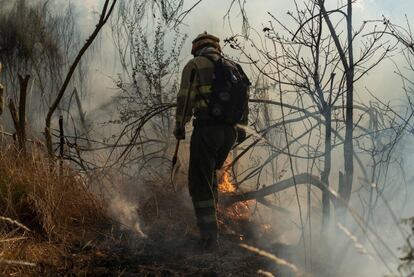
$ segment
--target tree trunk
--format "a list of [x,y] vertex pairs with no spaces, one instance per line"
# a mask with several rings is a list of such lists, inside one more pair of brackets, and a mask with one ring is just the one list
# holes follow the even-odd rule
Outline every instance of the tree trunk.
[[[325,141],[324,164],[324,169],[321,175],[321,180],[325,185],[329,187],[329,179],[331,168],[331,153],[332,147],[331,138],[332,134],[331,117],[331,106],[327,105],[324,115],[325,119]],[[326,226],[328,220],[330,215],[330,197],[327,191],[323,191],[322,198],[323,222],[323,226]]]
[[18,134],[19,147],[25,154],[26,150],[26,103],[27,93],[28,83],[31,75],[27,75],[23,78],[20,74],[18,76],[20,85],[20,89],[19,108],[18,106],[19,113],[19,117],[18,126],[16,126],[16,130]]
[[31,76],[27,75],[23,78],[20,74],[18,75],[20,86],[20,93],[18,109],[12,99],[9,103],[9,108],[13,122],[15,127],[18,144],[19,149],[24,153],[26,152],[26,134],[25,130],[26,124],[26,104],[27,88],[30,77]]
[[344,163],[345,167],[344,186],[339,188],[339,194],[344,200],[348,202],[350,198],[352,190],[353,178],[353,171],[354,169],[353,162],[353,110],[354,68],[353,63],[352,20],[352,0],[348,0],[347,26],[348,40],[348,60],[349,68],[346,73],[346,86],[347,90],[346,97],[346,117],[345,122],[346,128],[345,132],[344,153]]
[[354,72],[353,47],[352,22],[352,0],[348,0],[347,11],[347,24],[348,58],[345,53],[345,52],[340,43],[339,38],[326,10],[324,4],[324,0],[318,0],[321,12],[329,29],[330,33],[343,65],[346,76],[346,111],[345,126],[344,157],[345,173],[343,185],[339,185],[339,195],[347,202],[349,201],[352,189],[353,175],[353,120],[353,94]]

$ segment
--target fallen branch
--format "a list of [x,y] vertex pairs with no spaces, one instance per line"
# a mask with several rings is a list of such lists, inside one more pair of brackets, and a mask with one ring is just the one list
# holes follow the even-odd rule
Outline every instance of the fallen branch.
[[29,232],[31,232],[31,230],[29,228],[17,221],[7,217],[0,216],[0,220],[6,221],[23,229]]
[[[231,195],[224,196],[223,202],[226,205],[230,205],[236,202],[242,201],[253,200],[262,200],[265,196],[282,191],[288,188],[295,186],[295,183],[292,176],[292,178],[286,179],[271,185],[267,186],[255,191],[246,192],[241,194]],[[332,200],[336,198],[335,194],[331,191],[326,188],[323,184],[319,177],[307,173],[303,173],[295,176],[296,184],[309,184],[314,186],[318,188],[322,191],[328,193]]]

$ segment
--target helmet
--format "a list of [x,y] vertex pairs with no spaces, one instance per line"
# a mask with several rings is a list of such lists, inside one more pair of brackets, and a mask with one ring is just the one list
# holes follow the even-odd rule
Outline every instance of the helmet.
[[199,49],[201,49],[206,46],[211,46],[215,48],[220,52],[221,52],[221,48],[219,43],[220,39],[217,37],[213,35],[209,34],[205,31],[205,32],[198,35],[192,42],[192,47],[191,54],[195,54]]

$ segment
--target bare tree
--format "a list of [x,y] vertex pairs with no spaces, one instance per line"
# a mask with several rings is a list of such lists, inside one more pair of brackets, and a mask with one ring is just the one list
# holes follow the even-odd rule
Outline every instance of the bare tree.
[[50,127],[52,117],[55,111],[63,97],[67,87],[73,75],[83,56],[89,47],[93,42],[101,30],[108,20],[111,14],[114,9],[117,0],[106,0],[101,11],[99,20],[94,30],[78,53],[74,61],[70,67],[68,72],[60,89],[55,99],[50,106],[46,116],[45,123],[45,131],[46,143],[47,149],[50,155],[53,155],[52,139]]
[[[293,138],[286,142],[287,146],[296,148],[295,144],[299,143],[298,149],[305,150],[299,140],[306,136],[310,138],[313,131],[320,124],[324,125],[323,140],[324,149],[323,154],[319,154],[319,141],[310,139],[307,143],[311,143],[310,152],[297,155],[295,159],[314,160],[323,157],[323,164],[320,169],[322,181],[328,185],[331,168],[331,154],[333,149],[343,144],[346,178],[340,182],[339,191],[342,198],[349,200],[352,185],[353,159],[354,155],[352,135],[355,129],[364,130],[359,123],[353,121],[354,106],[352,93],[354,84],[362,78],[385,58],[392,49],[387,46],[382,39],[385,30],[379,30],[375,35],[364,37],[359,56],[354,59],[351,46],[367,27],[366,21],[356,32],[352,28],[352,3],[334,10],[326,11],[323,2],[308,1],[301,6],[296,2],[296,12],[288,12],[294,24],[286,24],[271,15],[273,20],[263,31],[267,40],[256,43],[257,39],[248,41],[253,47],[252,51],[233,36],[229,41],[233,48],[238,48],[258,72],[276,84],[281,84],[282,88],[278,91],[286,100],[273,103],[288,110],[288,114],[282,117],[287,124],[301,123],[305,129],[304,131],[290,134]],[[333,23],[330,17],[335,13],[348,18],[345,30],[351,29],[347,34],[347,43],[342,43],[337,33],[341,32],[340,21]],[[329,214],[329,195],[323,192],[323,212],[326,219]],[[275,149],[275,153],[263,165],[280,155],[280,149]],[[365,107],[360,106],[361,116],[368,111]],[[345,107],[345,114],[342,120],[341,107]],[[343,124],[345,128],[345,137],[341,134]],[[310,115],[317,120],[316,125],[309,117]],[[328,32],[324,32],[325,23],[328,27]],[[260,167],[256,167],[255,172],[260,172]],[[276,32],[281,28],[284,32]],[[342,143],[336,143],[339,138]],[[289,148],[285,148],[281,151],[284,152]],[[249,177],[255,176],[249,173]]]
[[339,192],[342,197],[348,201],[349,201],[351,193],[354,174],[353,155],[353,104],[354,106],[353,99],[355,66],[354,62],[353,47],[354,36],[352,22],[352,8],[353,0],[347,0],[347,11],[344,15],[346,19],[346,24],[347,42],[346,46],[342,46],[338,35],[327,11],[326,10],[324,0],[318,0],[319,7],[326,23],[339,55],[345,73],[346,85],[346,117],[345,122],[346,130],[345,134],[344,151],[345,171],[344,180],[339,184],[343,184],[339,188]]

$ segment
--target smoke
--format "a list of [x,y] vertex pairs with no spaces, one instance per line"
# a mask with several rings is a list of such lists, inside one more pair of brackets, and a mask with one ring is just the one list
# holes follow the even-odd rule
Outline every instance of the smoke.
[[138,204],[130,202],[126,199],[120,195],[114,195],[109,201],[109,208],[110,212],[122,225],[121,227],[132,231],[139,235],[142,238],[146,238],[146,236],[141,229],[139,222],[139,217],[137,212],[138,210]]

